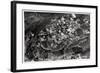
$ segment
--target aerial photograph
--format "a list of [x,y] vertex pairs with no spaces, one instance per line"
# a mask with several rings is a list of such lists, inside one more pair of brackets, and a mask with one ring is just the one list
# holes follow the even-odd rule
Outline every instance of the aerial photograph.
[[61,12],[38,12],[34,11],[32,12],[24,11],[24,47],[25,45],[24,52],[24,62],[30,62],[35,61],[33,62],[48,61],[66,60],[74,60],[85,59],[89,59],[90,57],[90,23],[90,14],[88,13],[70,12],[62,13],[64,12],[59,13]]

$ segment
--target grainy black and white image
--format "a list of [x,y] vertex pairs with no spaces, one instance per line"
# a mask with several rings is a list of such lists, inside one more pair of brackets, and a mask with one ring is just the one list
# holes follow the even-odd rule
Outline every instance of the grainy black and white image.
[[24,52],[24,62],[37,61],[50,61],[63,60],[67,60],[84,59],[89,59],[90,57],[90,14],[88,13],[69,12],[63,13],[51,12],[30,12],[24,11],[24,41],[25,45]]

